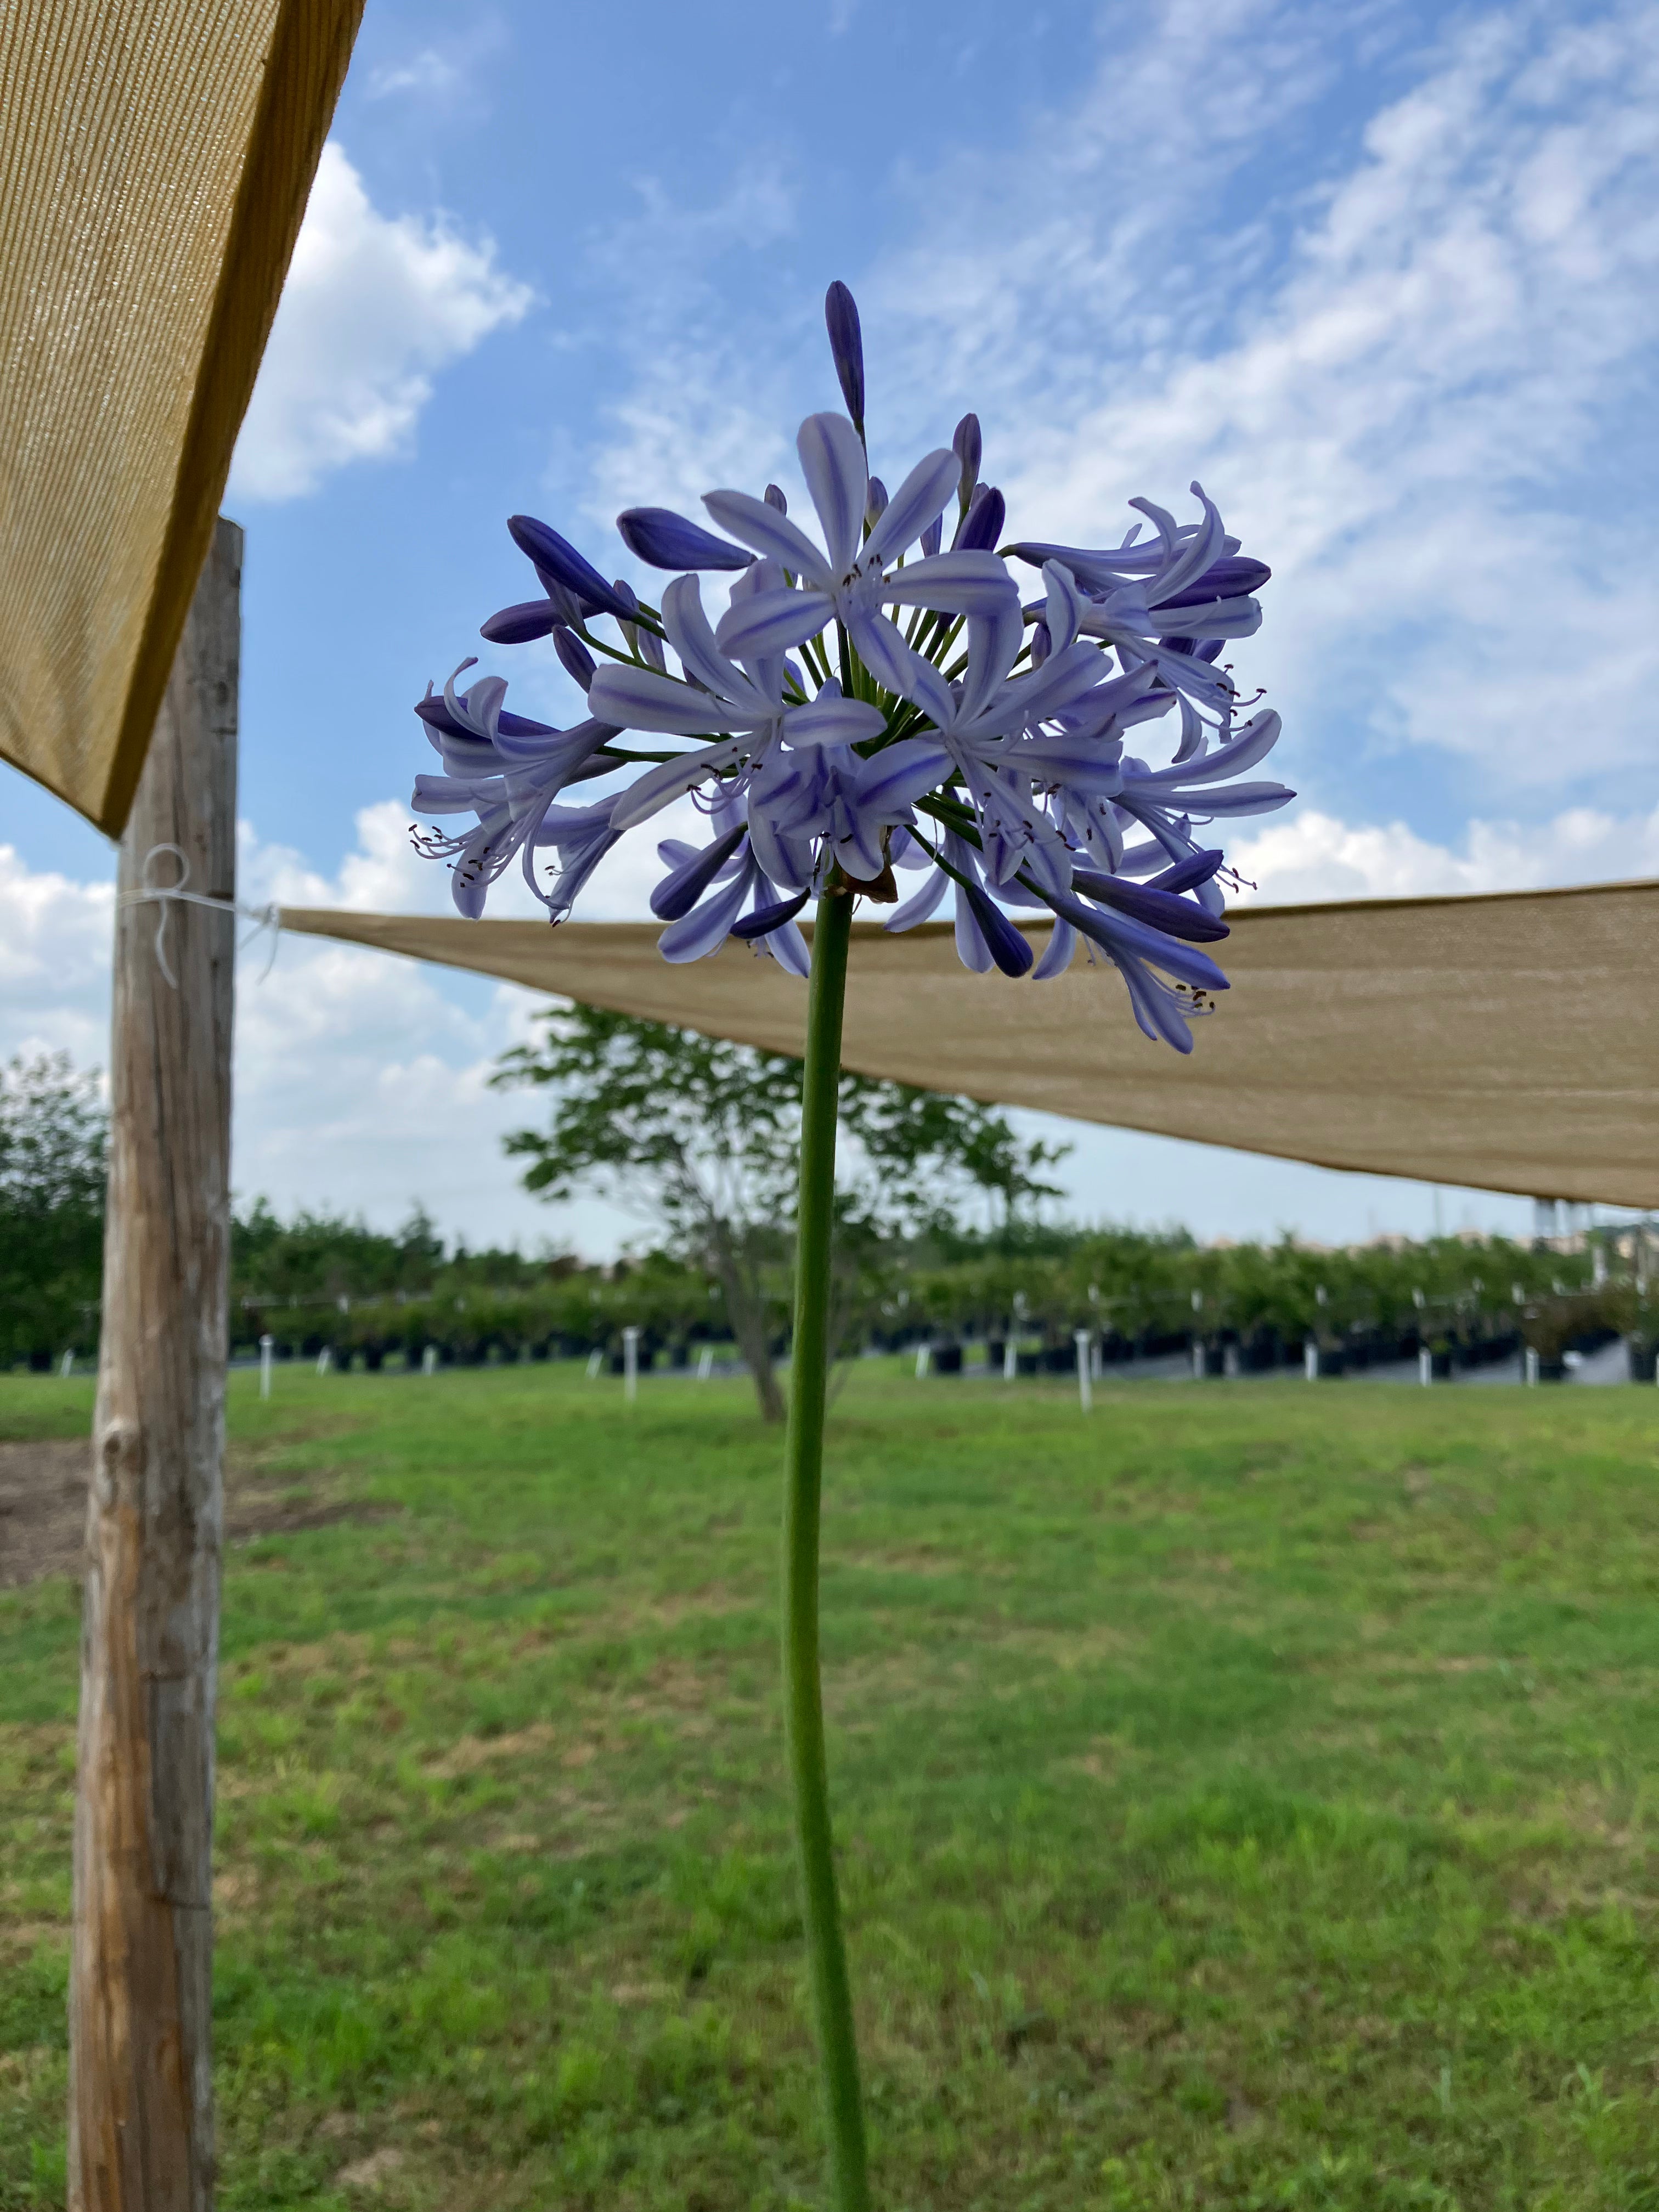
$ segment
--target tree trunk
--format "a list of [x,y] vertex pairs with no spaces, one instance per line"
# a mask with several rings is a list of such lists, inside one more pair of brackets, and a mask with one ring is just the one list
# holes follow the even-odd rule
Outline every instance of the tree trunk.
[[[180,879],[173,845],[188,859],[191,891],[234,896],[241,530],[221,519],[179,649],[119,855],[111,1060],[111,1122],[102,1322],[83,1611],[71,1975],[69,2199],[71,2212],[209,2212],[215,2187],[210,2063],[211,1843],[228,1268],[230,1067],[234,915],[186,904],[134,902],[131,894]],[[162,917],[172,985],[157,955],[156,928]]]
[[763,1300],[756,1289],[748,1282],[727,1222],[716,1217],[711,1223],[711,1251],[715,1271],[720,1282],[728,1316],[741,1355],[754,1381],[761,1415],[767,1422],[782,1422],[787,1412],[772,1361]]

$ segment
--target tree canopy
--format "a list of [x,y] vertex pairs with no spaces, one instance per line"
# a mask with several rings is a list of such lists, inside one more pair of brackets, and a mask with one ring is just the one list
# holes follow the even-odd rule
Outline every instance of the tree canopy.
[[[803,1073],[801,1060],[580,1004],[549,1011],[541,1039],[504,1055],[493,1080],[499,1085],[541,1085],[553,1093],[548,1127],[516,1132],[505,1139],[508,1152],[528,1160],[525,1186],[551,1199],[596,1186],[655,1220],[672,1249],[708,1267],[721,1285],[732,1327],[768,1418],[779,1418],[783,1407],[772,1370],[775,1296],[769,1298],[765,1277],[793,1219]],[[975,1194],[1006,1218],[1058,1189],[1040,1178],[1063,1151],[1018,1137],[1002,1113],[977,1103],[842,1072],[839,1092],[845,1152],[836,1210],[844,1263],[862,1249],[953,1218]]]
[[75,1070],[65,1054],[15,1059],[0,1069],[0,1358],[39,1358],[94,1336],[100,1281],[107,1120],[97,1078]]

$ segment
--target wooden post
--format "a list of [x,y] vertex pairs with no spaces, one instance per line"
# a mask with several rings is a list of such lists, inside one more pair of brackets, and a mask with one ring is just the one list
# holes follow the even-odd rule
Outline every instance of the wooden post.
[[[72,2212],[209,2212],[215,2186],[210,2064],[211,1845],[228,1268],[230,1070],[234,915],[180,902],[137,902],[131,895],[179,878],[169,844],[187,856],[191,891],[234,896],[241,530],[221,519],[176,658],[119,854],[111,1057],[111,1132],[101,1334],[83,1611],[71,1982],[69,2201]],[[157,957],[156,927],[163,915],[173,985]]]

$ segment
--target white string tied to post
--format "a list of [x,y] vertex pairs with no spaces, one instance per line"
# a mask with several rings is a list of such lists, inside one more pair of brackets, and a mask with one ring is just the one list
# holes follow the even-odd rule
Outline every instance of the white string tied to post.
[[[239,953],[264,931],[270,932],[270,951],[259,980],[263,982],[273,966],[280,942],[280,907],[275,901],[259,908],[220,896],[188,890],[191,864],[187,855],[175,843],[161,842],[149,848],[141,867],[141,889],[122,895],[123,906],[151,903],[160,906],[155,943],[157,963],[170,988],[178,990],[178,981],[167,956],[167,933],[172,908],[175,903],[185,903],[243,916],[255,925],[236,947]],[[180,873],[172,886],[155,884],[150,879],[152,866],[161,854],[172,854],[178,861]]]

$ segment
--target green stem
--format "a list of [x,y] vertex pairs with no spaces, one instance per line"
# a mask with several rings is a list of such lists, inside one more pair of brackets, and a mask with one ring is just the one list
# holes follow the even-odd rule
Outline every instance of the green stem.
[[813,933],[803,1097],[794,1320],[787,1441],[784,1554],[783,1652],[787,1725],[808,1953],[826,2108],[835,2212],[869,2212],[866,2148],[850,1992],[833,1863],[819,1665],[819,1540],[841,1040],[854,897],[837,885],[819,899]]

